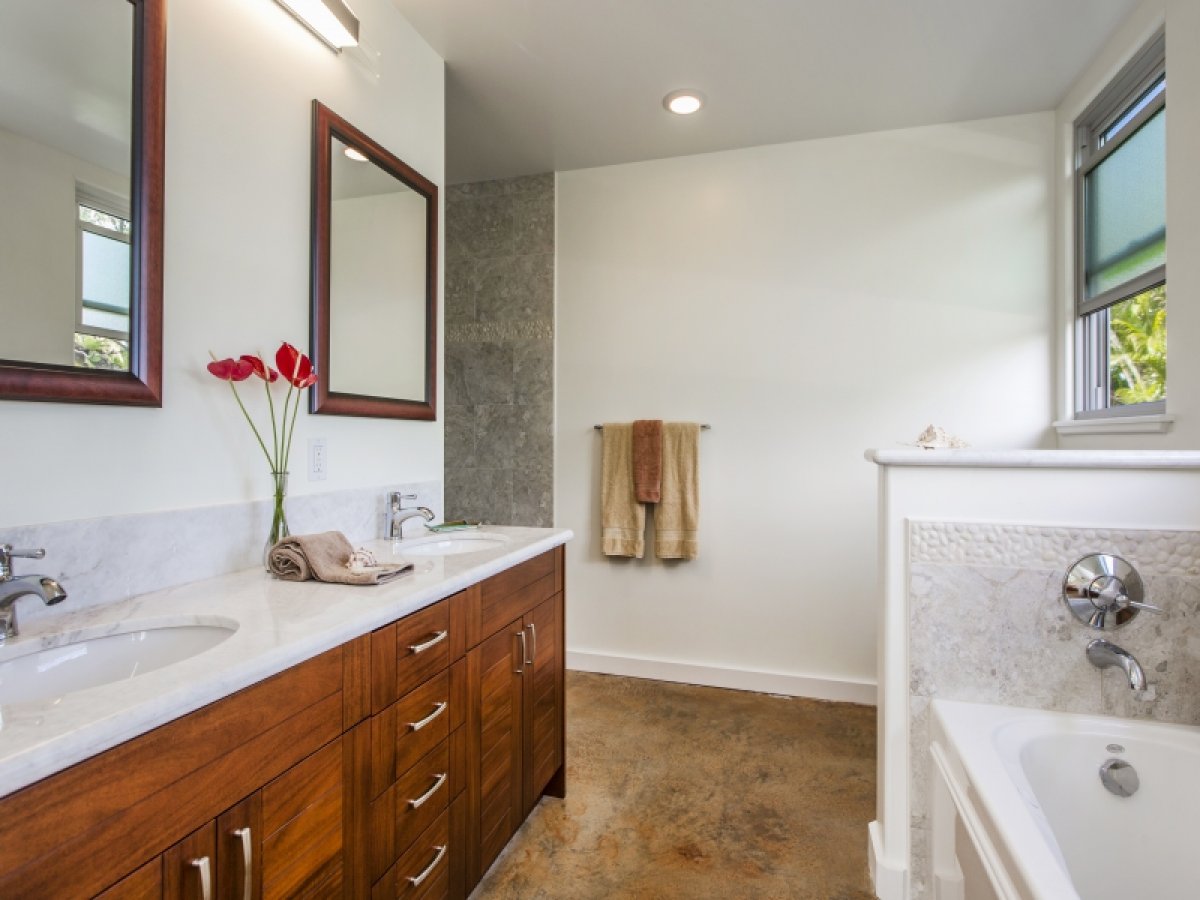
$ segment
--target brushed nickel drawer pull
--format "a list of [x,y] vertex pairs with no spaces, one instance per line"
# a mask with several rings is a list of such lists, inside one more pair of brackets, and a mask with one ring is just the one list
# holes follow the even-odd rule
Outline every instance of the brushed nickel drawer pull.
[[518,667],[513,670],[515,674],[524,674],[524,666],[527,656],[527,646],[526,633],[523,629],[515,634],[520,640],[520,652],[519,656],[520,662]]
[[525,663],[532,666],[536,658],[537,646],[536,627],[533,622],[526,626],[530,634],[530,638],[531,650],[528,658]]
[[252,862],[253,858],[252,841],[252,832],[250,827],[237,828],[232,832],[233,836],[240,839],[244,877],[243,882],[243,900],[253,900],[253,871]]
[[434,776],[436,781],[426,793],[419,797],[408,801],[410,808],[417,809],[426,803],[445,783],[449,773],[441,773]]
[[189,865],[197,869],[200,879],[202,900],[212,900],[211,867],[210,859],[207,855],[189,860]]
[[442,701],[435,703],[435,711],[428,716],[416,722],[409,723],[410,730],[414,732],[421,730],[445,712],[449,702]]
[[435,857],[426,869],[417,876],[408,876],[407,880],[415,887],[419,886],[426,880],[441,861],[445,854],[447,849],[447,845],[441,845],[434,848],[437,852]]
[[420,643],[408,646],[409,651],[414,654],[418,654],[436,645],[446,639],[448,635],[448,631],[442,630],[434,633],[430,639]]

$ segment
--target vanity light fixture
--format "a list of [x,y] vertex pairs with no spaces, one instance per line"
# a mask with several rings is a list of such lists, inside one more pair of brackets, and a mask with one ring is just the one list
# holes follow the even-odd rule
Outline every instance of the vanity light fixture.
[[669,111],[678,115],[690,115],[700,110],[704,103],[703,95],[693,90],[676,90],[664,96],[663,105]]
[[352,160],[359,162],[367,162],[369,158],[356,148],[352,146],[346,146],[343,152],[345,156]]
[[325,43],[338,53],[343,48],[357,46],[359,42],[359,20],[343,0],[278,0],[276,1]]

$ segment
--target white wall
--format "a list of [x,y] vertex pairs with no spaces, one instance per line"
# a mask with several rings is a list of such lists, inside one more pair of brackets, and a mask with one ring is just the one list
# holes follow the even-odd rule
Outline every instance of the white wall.
[[1200,342],[1200,307],[1193,301],[1200,291],[1200,173],[1195,162],[1200,140],[1200,4],[1193,0],[1146,0],[1128,19],[1071,88],[1056,112],[1058,139],[1056,174],[1058,216],[1057,291],[1059,318],[1056,340],[1059,358],[1058,416],[1065,419],[1072,415],[1070,372],[1073,317],[1073,121],[1165,21],[1167,41],[1168,91],[1167,144],[1168,335],[1167,413],[1175,418],[1171,430],[1165,433],[1085,435],[1062,434],[1058,443],[1065,448],[1095,448],[1186,449],[1200,447],[1200,357],[1195,348]]
[[[204,371],[209,349],[222,356],[260,350],[272,354],[282,339],[307,346],[308,325],[311,100],[319,98],[436,183],[443,181],[443,64],[387,0],[356,0],[364,37],[382,54],[379,78],[325,48],[275,3],[238,0],[171,0],[168,17],[165,278],[164,406],[161,410],[107,408],[41,403],[0,402],[6,438],[0,449],[0,469],[7,473],[0,503],[0,526],[228,502],[268,495],[267,466],[225,388]],[[442,424],[303,415],[297,428],[292,493],[407,481],[442,480]],[[310,435],[328,438],[329,480],[311,485],[304,475],[305,440]]]
[[[558,207],[556,522],[579,535],[568,547],[571,594],[568,641],[574,665],[826,696],[872,699],[875,670],[875,471],[862,460],[862,448],[909,440],[934,421],[984,447],[1034,447],[1046,444],[1052,413],[1053,114],[1045,113],[559,173]],[[642,417],[704,421],[714,426],[702,436],[701,559],[685,564],[612,561],[600,556],[597,494],[600,442],[592,424]],[[775,673],[759,679],[706,668]],[[637,662],[646,659],[699,666],[700,670]]]
[[73,337],[76,329],[78,246],[76,187],[82,184],[128,198],[128,178],[21,135],[0,128],[0,210],[6,211],[0,218],[0,308],[0,358],[70,366],[73,362]]

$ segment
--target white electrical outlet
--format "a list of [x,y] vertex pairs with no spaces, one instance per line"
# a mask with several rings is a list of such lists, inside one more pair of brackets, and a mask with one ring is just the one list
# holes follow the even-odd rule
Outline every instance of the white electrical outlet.
[[321,481],[326,480],[328,466],[326,438],[310,438],[308,442],[309,471],[308,481]]

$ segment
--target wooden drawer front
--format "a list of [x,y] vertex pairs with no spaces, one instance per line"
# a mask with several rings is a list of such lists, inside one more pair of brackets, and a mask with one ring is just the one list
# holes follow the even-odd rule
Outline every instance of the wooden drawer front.
[[343,771],[342,742],[339,738],[264,787],[262,791],[262,900],[278,898],[322,898],[341,895],[342,867]]
[[161,858],[155,858],[98,896],[95,900],[162,900],[163,894],[162,876],[164,866]]
[[372,648],[373,710],[378,712],[447,667],[452,660],[451,649],[457,637],[451,634],[450,597],[374,632],[371,637]]
[[[450,895],[452,854],[450,850],[449,811],[443,811],[432,825],[421,834],[405,854],[374,886],[371,896],[373,900],[447,900]],[[421,879],[419,884],[414,883],[414,879]]]
[[466,703],[466,671],[464,659],[409,693],[371,720],[372,736],[371,797],[378,797],[423,757],[445,740],[449,734],[465,721]]
[[379,879],[448,806],[451,798],[450,739],[447,739],[415,765],[371,805],[371,881]]
[[553,552],[548,552],[486,580],[477,593],[479,628],[477,642],[485,640],[515,619],[519,618],[534,607],[555,593],[555,558]]

